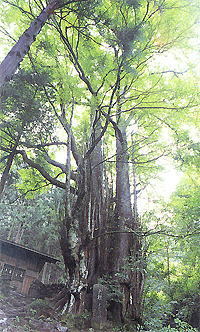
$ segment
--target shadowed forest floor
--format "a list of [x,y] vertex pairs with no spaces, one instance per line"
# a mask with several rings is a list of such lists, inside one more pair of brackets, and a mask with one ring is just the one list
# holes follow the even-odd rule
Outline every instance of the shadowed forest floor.
[[[10,290],[9,294],[4,295],[0,294],[0,331],[3,332],[58,332],[56,331],[65,332],[93,332],[95,329],[90,328],[89,320],[86,314],[76,316],[72,314],[67,314],[62,316],[53,309],[53,305],[52,300],[48,299],[43,300],[24,296],[13,290]],[[113,328],[109,328],[105,330],[108,332],[112,332],[115,330]]]

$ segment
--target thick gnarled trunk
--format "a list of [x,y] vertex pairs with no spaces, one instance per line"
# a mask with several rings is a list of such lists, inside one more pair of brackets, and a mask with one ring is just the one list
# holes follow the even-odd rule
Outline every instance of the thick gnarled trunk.
[[[90,232],[92,241],[90,245],[90,250],[88,266],[89,267],[88,276],[88,283],[93,286],[97,281],[98,277],[102,274],[103,264],[101,257],[101,242],[102,238],[98,237],[101,232],[102,228],[103,220],[103,182],[102,145],[102,140],[96,146],[90,156],[89,163],[89,167],[91,168],[87,170],[90,172],[90,223]],[[99,120],[95,127],[93,134],[94,135],[93,139],[96,139],[97,136],[99,136],[101,129],[101,124]]]
[[[111,302],[110,309],[112,317],[115,321],[122,322],[127,319],[131,319],[137,323],[140,314],[141,286],[140,276],[137,272],[136,251],[140,250],[140,245],[137,237],[134,233],[137,229],[137,222],[132,210],[130,185],[127,143],[126,134],[126,126],[122,126],[117,130],[115,131],[116,139],[116,197],[115,216],[112,225],[112,231],[113,233],[110,238],[110,244],[109,273],[113,276],[113,280],[117,286],[120,296]],[[132,268],[129,267],[132,262]],[[131,271],[135,268],[135,272]]]

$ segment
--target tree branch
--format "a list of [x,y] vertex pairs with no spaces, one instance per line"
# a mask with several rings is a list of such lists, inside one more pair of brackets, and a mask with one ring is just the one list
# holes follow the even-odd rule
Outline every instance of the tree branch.
[[[73,134],[71,132],[71,148],[73,156],[77,164],[77,166],[81,165],[83,161],[83,159],[79,153],[77,148],[75,139]],[[60,122],[67,133],[69,136],[70,129],[69,124],[67,122],[66,117],[65,119],[64,115],[58,115],[57,113],[57,116]]]
[[6,182],[7,179],[13,162],[15,154],[16,148],[18,146],[15,146],[13,150],[8,157],[7,163],[5,168],[2,174],[0,182],[0,196],[2,195]]
[[35,148],[37,149],[46,147],[51,146],[53,146],[56,145],[54,146],[65,145],[66,147],[67,143],[65,142],[53,142],[45,143],[37,144],[35,145],[30,143],[24,142],[20,142],[22,145],[28,148]]
[[39,171],[40,174],[48,181],[53,185],[60,188],[65,189],[65,183],[60,181],[55,178],[54,178],[40,165],[36,163],[30,159],[28,157],[25,151],[23,150],[16,150],[16,153],[21,154],[24,162],[26,163],[33,168]]
[[[50,164],[61,169],[63,173],[65,173],[66,175],[67,170],[66,165],[65,165],[50,158],[48,155],[44,155],[44,159]],[[70,173],[70,178],[75,181],[77,181],[77,177],[75,173],[72,170]]]
[[49,4],[42,11],[36,19],[32,21],[28,29],[26,29],[17,42],[11,49],[7,56],[4,59],[0,65],[0,87],[4,85],[8,81],[12,78],[19,65],[29,51],[30,47],[35,40],[36,37],[40,32],[43,26],[52,13],[56,10],[72,3],[84,1],[87,0],[74,0],[70,1],[58,0],[51,0]]
[[110,99],[110,101],[108,109],[108,113],[104,115],[106,117],[106,121],[102,130],[100,134],[94,141],[92,145],[85,154],[84,158],[88,158],[88,157],[92,152],[96,146],[100,141],[104,135],[107,129],[108,125],[110,121],[110,115],[113,104],[113,102],[114,96],[119,86],[121,78],[120,77],[121,70],[122,66],[122,61],[119,66],[116,80]]

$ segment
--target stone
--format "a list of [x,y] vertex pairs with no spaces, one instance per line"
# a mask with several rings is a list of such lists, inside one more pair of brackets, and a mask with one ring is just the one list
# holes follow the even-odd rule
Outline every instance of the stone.
[[60,324],[59,324],[56,326],[58,331],[63,332],[67,332],[70,330],[68,328],[63,326]]
[[103,285],[99,284],[95,284],[93,287],[93,298],[92,313],[92,317],[91,324],[92,328],[101,330],[104,329],[107,323],[107,292],[108,294],[107,288]]
[[5,311],[0,310],[0,326],[1,328],[6,325],[7,322],[7,318],[4,312]]

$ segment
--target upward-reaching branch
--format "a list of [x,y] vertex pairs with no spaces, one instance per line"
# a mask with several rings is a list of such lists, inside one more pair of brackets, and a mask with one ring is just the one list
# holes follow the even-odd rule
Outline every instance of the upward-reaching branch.
[[9,81],[12,77],[17,69],[20,63],[28,52],[30,47],[35,40],[37,35],[39,34],[43,26],[47,20],[50,16],[55,10],[75,2],[86,1],[84,0],[74,0],[70,1],[58,0],[51,0],[45,9],[44,8],[40,14],[35,20],[31,22],[30,26],[21,36],[15,45],[11,49],[0,65],[0,87],[4,85],[6,81]]
[[54,178],[40,165],[36,163],[28,157],[25,151],[23,150],[16,150],[16,153],[21,154],[23,161],[31,167],[39,171],[40,174],[49,182],[53,185],[60,188],[65,189],[65,183],[58,180],[54,177]]

